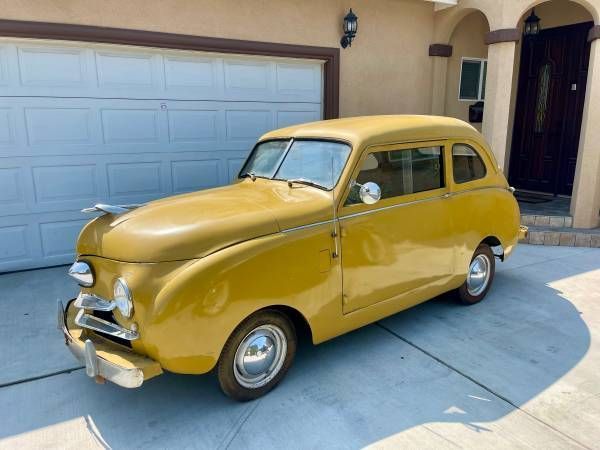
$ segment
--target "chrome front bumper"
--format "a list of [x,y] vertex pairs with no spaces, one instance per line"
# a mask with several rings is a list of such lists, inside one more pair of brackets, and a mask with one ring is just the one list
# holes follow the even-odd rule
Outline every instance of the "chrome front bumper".
[[146,357],[135,353],[129,349],[95,335],[86,337],[83,329],[78,327],[73,306],[74,300],[69,301],[66,310],[59,299],[58,304],[58,328],[63,334],[67,346],[76,359],[85,365],[87,375],[99,381],[108,380],[123,387],[132,388],[141,386],[145,380],[161,374],[162,370],[157,362]]

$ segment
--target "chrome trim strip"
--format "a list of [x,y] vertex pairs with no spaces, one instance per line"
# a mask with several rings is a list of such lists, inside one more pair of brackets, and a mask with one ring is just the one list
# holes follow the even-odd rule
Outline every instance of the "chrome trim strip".
[[470,189],[452,192],[449,193],[449,197],[456,196],[454,195],[459,195],[476,191],[485,190],[505,190],[511,192],[510,187],[506,188],[501,186],[481,186],[483,187],[478,187]]
[[80,310],[75,319],[75,323],[80,326],[86,328],[113,336],[130,341],[136,340],[140,337],[138,333],[127,329],[107,321],[85,313],[85,310]]
[[345,216],[341,216],[340,220],[357,217],[370,214],[381,211],[398,208],[431,201],[434,200],[446,199],[445,194],[440,196],[407,202],[369,210],[351,214]]
[[106,311],[106,312],[114,310],[116,307],[116,303],[90,294],[83,293],[79,293],[79,294],[75,301],[74,306],[80,309],[86,309],[100,311]]
[[283,233],[287,233],[295,231],[301,230],[318,226],[333,223],[333,220],[327,220],[325,221],[317,222],[309,224],[291,228],[280,231]]
[[[392,205],[351,214],[339,217],[338,220],[342,220],[355,217],[371,214],[377,212],[426,202],[436,200],[445,200],[454,196],[475,191],[493,189],[510,190],[500,186],[487,186],[483,187],[480,187],[467,190],[451,192],[447,192],[439,196]],[[332,220],[327,220],[290,228],[289,229],[281,230],[282,233],[286,233],[314,227],[335,222]]]

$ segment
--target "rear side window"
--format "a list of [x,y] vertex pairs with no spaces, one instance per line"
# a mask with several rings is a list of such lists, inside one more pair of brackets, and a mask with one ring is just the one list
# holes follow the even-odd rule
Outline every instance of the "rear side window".
[[470,146],[466,144],[455,144],[452,149],[453,171],[453,175],[455,183],[463,183],[483,178],[486,174],[486,168],[484,162],[476,151]]

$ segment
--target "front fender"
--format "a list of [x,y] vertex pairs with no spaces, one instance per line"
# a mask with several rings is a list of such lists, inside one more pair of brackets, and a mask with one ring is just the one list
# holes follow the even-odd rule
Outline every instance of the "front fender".
[[[284,305],[298,310],[307,320],[318,340],[319,332],[331,318],[341,313],[341,279],[338,261],[330,258],[332,241],[329,228],[323,226],[291,233],[279,233],[247,241],[227,248],[201,259],[191,261],[166,279],[146,315],[144,341],[146,352],[168,370],[181,373],[205,373],[213,368],[226,341],[238,324],[254,312],[273,305]],[[322,260],[327,254],[327,262]]]

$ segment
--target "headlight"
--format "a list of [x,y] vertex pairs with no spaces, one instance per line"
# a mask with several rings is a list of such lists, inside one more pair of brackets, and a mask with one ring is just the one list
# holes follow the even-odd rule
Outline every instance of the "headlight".
[[126,281],[122,278],[118,278],[115,282],[113,287],[114,299],[116,306],[124,317],[129,318],[133,315],[133,306],[131,293],[128,287]]
[[94,282],[94,275],[91,266],[87,263],[83,261],[77,261],[68,269],[68,275],[75,279],[80,285],[85,287],[89,287],[93,286]]

